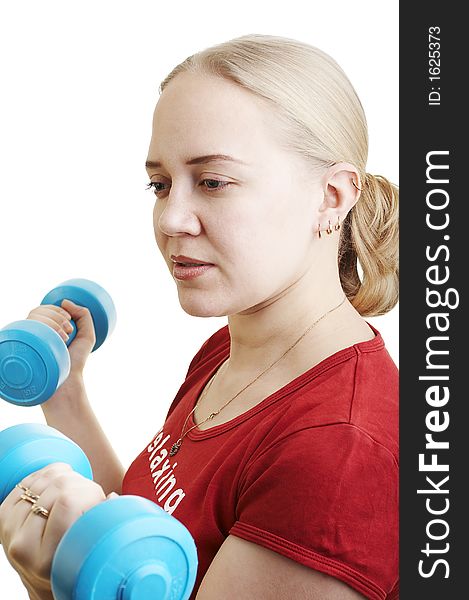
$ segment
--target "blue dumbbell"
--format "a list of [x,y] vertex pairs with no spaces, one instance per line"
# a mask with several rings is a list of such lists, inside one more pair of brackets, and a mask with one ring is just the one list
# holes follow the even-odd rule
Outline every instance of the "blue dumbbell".
[[[55,600],[188,600],[194,585],[198,564],[196,547],[193,538],[183,524],[148,499],[129,495],[107,500],[86,511],[68,530],[59,543],[53,558],[51,573],[51,586]],[[17,425],[0,432],[0,502],[29,474],[53,462],[68,462],[75,470],[91,480],[92,474],[88,459],[79,446],[58,431],[46,425],[34,423]]]
[[[39,404],[49,399],[68,377],[70,370],[70,358],[67,348],[76,335],[76,324],[71,320],[73,330],[66,344],[55,330],[39,321],[27,319],[13,322],[0,330],[0,397],[14,404],[22,406],[31,406]],[[93,351],[97,349],[112,332],[116,321],[116,311],[111,297],[100,285],[85,279],[72,279],[64,282],[48,293],[40,304],[51,304],[59,306],[64,299],[68,299],[79,305],[89,308],[94,323],[96,342]]]

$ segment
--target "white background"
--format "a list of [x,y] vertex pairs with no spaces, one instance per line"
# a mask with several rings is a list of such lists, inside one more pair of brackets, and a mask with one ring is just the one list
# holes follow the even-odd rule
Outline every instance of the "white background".
[[[342,66],[357,90],[368,118],[370,145],[367,172],[384,175],[398,184],[398,1],[342,0],[324,3],[290,0],[286,3],[253,1],[230,3],[201,0],[197,2],[103,1],[26,0],[20,3],[4,3],[0,11],[1,94],[0,105],[0,327],[26,316],[49,290],[68,278],[82,277],[96,281],[110,292],[117,306],[118,322],[113,336],[88,360],[85,374],[89,398],[104,429],[126,468],[160,427],[169,406],[184,379],[190,360],[208,336],[227,323],[225,318],[196,318],[185,314],[178,302],[176,287],[154,242],[152,226],[153,193],[145,190],[147,178],[144,166],[151,130],[151,121],[160,81],[178,63],[197,50],[251,32],[293,37],[324,49]],[[40,407],[22,408],[0,401],[0,429],[22,422],[45,422]],[[378,328],[394,361],[398,364],[398,307],[385,316],[368,319]],[[18,577],[0,551],[0,598],[28,600]]]

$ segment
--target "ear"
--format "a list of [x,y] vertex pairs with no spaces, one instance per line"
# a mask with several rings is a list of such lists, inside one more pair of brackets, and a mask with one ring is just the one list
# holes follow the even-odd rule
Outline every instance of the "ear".
[[337,220],[337,216],[341,217],[342,222],[358,200],[360,193],[358,188],[362,188],[358,169],[350,163],[344,162],[340,162],[333,165],[327,169],[322,178],[322,184],[324,195],[323,201],[319,208],[320,218],[325,219]]

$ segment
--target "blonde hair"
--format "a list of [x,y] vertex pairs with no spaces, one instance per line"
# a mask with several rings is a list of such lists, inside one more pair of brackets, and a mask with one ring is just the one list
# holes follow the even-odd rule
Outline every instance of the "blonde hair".
[[[366,120],[362,105],[351,83],[341,68],[329,55],[314,47],[296,40],[271,35],[249,34],[205,49],[187,58],[173,69],[160,85],[160,94],[176,75],[187,71],[218,76],[234,82],[269,102],[279,120],[285,145],[308,161],[312,167],[327,167],[343,161],[353,164],[359,172],[361,192],[359,199],[344,221],[340,231],[338,258],[340,280],[345,294],[357,311],[363,316],[376,316],[384,314],[393,308],[398,300],[399,271],[398,264],[398,188],[383,176],[367,174],[365,170],[368,153],[368,137]],[[359,276],[357,259],[363,271],[362,280]]]

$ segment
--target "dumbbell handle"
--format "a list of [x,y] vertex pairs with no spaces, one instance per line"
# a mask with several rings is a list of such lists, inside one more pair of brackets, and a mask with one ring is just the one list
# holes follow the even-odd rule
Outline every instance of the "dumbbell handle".
[[[116,323],[116,312],[114,304],[110,295],[106,290],[94,282],[84,279],[70,279],[57,286],[46,295],[41,302],[41,305],[50,304],[60,306],[64,299],[72,300],[74,303],[88,308],[91,314],[93,320],[96,336],[96,342],[93,351],[100,347],[103,342],[112,332]],[[66,343],[67,347],[72,342],[77,332],[77,328],[75,322],[71,320],[73,331],[70,335]]]

